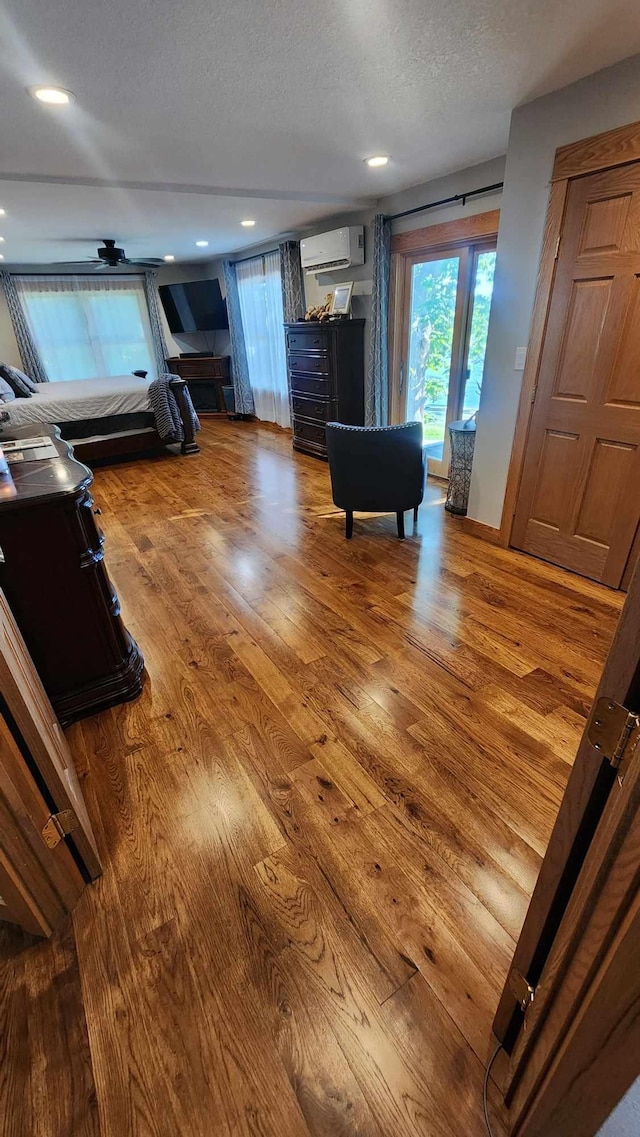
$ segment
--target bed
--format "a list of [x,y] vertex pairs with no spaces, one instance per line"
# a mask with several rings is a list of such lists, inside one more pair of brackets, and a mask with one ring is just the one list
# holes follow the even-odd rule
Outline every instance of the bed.
[[[121,456],[133,456],[166,447],[158,432],[149,397],[149,378],[126,375],[98,379],[52,382],[38,385],[38,391],[30,398],[17,398],[1,405],[10,417],[4,428],[35,425],[40,422],[54,423],[59,427],[63,438],[72,444],[76,455],[82,461],[94,462]],[[171,389],[175,395],[183,425],[184,439],[180,444],[183,455],[198,451],[185,401],[185,381],[176,377],[171,382]]]

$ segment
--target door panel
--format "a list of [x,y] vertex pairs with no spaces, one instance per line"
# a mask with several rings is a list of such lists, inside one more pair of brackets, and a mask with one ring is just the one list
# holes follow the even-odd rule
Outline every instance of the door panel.
[[94,837],[69,747],[4,596],[0,589],[0,690],[12,716],[46,785],[57,810],[71,809],[76,814],[78,825],[70,839],[77,848],[91,877],[99,875],[101,868]]
[[[513,968],[533,986],[537,987],[600,821],[617,784],[616,771],[594,746],[585,727],[513,958]],[[629,591],[604,668],[594,702],[606,698],[624,706],[640,717],[640,568],[630,582]],[[494,1021],[494,1032],[510,1052],[525,1044],[517,1041],[522,1032],[522,1013],[507,981]]]
[[640,516],[640,162],[616,170],[576,180],[569,187],[564,224],[512,537],[515,546],[617,588],[621,582]]

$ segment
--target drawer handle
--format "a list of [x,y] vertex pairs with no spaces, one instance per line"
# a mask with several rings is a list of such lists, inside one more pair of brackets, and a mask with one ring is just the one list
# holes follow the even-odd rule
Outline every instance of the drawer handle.
[[102,516],[102,512],[101,508],[97,507],[93,510],[94,515]]

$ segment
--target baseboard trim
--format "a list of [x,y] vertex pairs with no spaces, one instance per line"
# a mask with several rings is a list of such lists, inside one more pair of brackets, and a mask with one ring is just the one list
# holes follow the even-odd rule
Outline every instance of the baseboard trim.
[[463,531],[470,535],[495,545],[502,546],[504,543],[502,537],[501,530],[487,525],[467,516],[462,519],[462,525]]

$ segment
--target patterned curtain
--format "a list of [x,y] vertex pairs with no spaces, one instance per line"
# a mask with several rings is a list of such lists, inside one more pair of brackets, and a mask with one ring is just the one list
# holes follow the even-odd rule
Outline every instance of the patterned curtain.
[[231,350],[231,358],[236,412],[243,414],[254,414],[254,401],[250,381],[243,329],[235,265],[229,261],[223,261]]
[[300,244],[296,241],[286,241],[279,245],[284,317],[285,322],[293,322],[301,318],[304,314],[306,309],[304,291],[304,283],[300,257]]
[[386,426],[388,422],[389,389],[388,380],[388,335],[391,250],[391,223],[381,214],[376,214],[373,223],[373,272],[372,305],[369,354],[365,384],[365,424],[372,426]]
[[155,274],[153,271],[144,271],[144,287],[149,316],[156,369],[156,373],[159,377],[166,371],[167,365],[166,361],[169,354],[168,348],[165,338]]
[[29,327],[14,280],[8,272],[2,271],[0,275],[5,294],[7,304],[24,370],[36,383],[43,383],[48,382],[48,377]]

